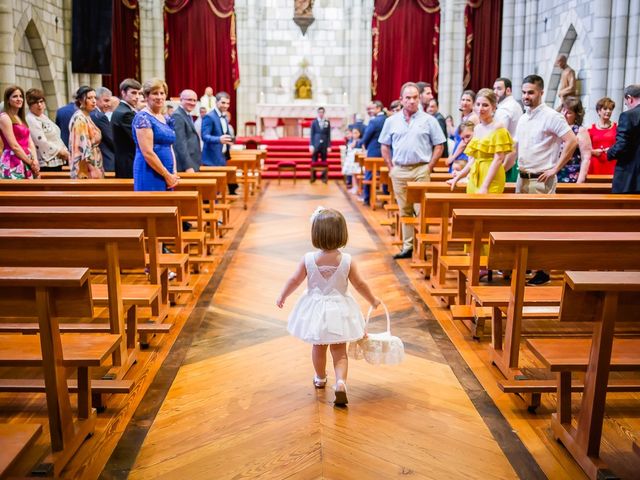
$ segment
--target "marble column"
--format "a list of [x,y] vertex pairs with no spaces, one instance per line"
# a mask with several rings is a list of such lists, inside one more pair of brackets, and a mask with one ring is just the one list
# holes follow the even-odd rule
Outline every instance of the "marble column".
[[607,78],[607,89],[612,99],[619,105],[623,105],[623,93],[625,78],[625,71],[627,55],[627,34],[629,7],[629,0],[613,0],[612,6],[611,23],[611,30],[609,60],[609,68]]
[[140,13],[140,52],[141,74],[142,78],[138,79],[142,82],[155,77],[165,79],[164,44],[164,31],[163,8],[164,2],[161,0],[143,0],[139,3]]
[[624,84],[627,85],[640,82],[640,62],[638,62],[638,55],[640,55],[640,49],[638,44],[640,41],[640,2],[633,0],[628,0],[630,4],[629,7],[627,48],[626,62],[625,79]]
[[[506,45],[506,48],[513,48],[511,78],[514,92],[521,92],[522,80],[525,75],[525,42],[526,32],[525,28],[526,6],[525,2],[521,1],[516,1],[514,11],[514,24],[513,28],[514,33],[511,46]],[[519,98],[520,94],[515,96]]]
[[4,91],[4,89],[16,81],[16,56],[13,47],[14,28],[13,21],[13,5],[11,0],[0,0],[0,91]]
[[441,2],[440,52],[439,59],[439,76],[438,97],[440,105],[440,110],[444,115],[451,114],[457,122],[456,112],[458,112],[459,98],[462,92],[462,85],[464,74],[464,51],[465,39],[464,16],[465,0],[451,0],[446,2]]
[[[591,84],[589,92],[592,103],[603,97],[608,95],[608,71],[610,67],[609,62],[611,23],[612,0],[595,0],[593,8],[593,24],[592,41],[593,49],[591,55]],[[587,120],[591,120],[594,115],[588,115]]]
[[[238,57],[241,81],[237,91],[236,101],[237,129],[238,135],[245,136],[244,125],[246,121],[258,121],[256,114],[256,104],[260,102],[259,69],[260,65],[258,51],[261,16],[257,15],[258,7],[255,0],[237,0],[235,4],[236,23],[237,43]],[[260,128],[258,124],[257,133],[259,134]]]
[[500,76],[510,78],[513,70],[514,43],[514,35],[515,37],[514,26],[515,0],[504,0],[503,7],[502,30],[501,64],[500,72]]

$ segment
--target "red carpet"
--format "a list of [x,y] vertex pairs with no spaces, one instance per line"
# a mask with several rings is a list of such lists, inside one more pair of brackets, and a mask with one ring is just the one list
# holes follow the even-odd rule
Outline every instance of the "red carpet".
[[[238,137],[235,143],[242,144],[247,140],[252,139],[267,147],[267,157],[265,161],[265,170],[263,173],[263,178],[278,178],[278,171],[277,167],[280,162],[296,162],[296,178],[308,179],[310,176],[311,153],[309,151],[309,139],[297,137],[286,137],[274,140],[264,140],[260,137]],[[340,153],[339,146],[344,144],[344,141],[332,141],[331,150],[328,154],[327,158],[329,165],[329,178],[342,178]],[[281,174],[282,178],[291,178],[294,172],[286,171]]]

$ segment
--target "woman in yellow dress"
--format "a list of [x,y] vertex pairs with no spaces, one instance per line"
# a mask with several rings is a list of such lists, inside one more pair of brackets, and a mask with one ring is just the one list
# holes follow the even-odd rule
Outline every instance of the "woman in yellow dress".
[[497,98],[491,89],[484,88],[477,93],[475,104],[475,110],[480,120],[479,124],[475,127],[473,137],[465,149],[465,153],[469,158],[467,165],[450,181],[453,190],[458,181],[468,175],[468,179],[466,193],[503,193],[506,179],[503,163],[506,155],[513,150],[513,141],[507,129],[501,123],[494,120],[494,115],[497,105]]

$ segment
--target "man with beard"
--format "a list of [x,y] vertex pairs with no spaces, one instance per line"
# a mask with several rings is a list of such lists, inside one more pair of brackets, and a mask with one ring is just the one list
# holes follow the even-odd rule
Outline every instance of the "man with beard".
[[[572,157],[578,143],[576,136],[562,114],[547,105],[542,101],[544,90],[544,83],[542,78],[537,75],[529,75],[523,79],[522,90],[522,100],[525,106],[525,111],[518,121],[515,137],[515,149],[519,172],[516,187],[516,193],[536,193],[545,194],[555,193],[557,181],[556,175]],[[548,283],[550,279],[548,273],[539,270],[529,282],[530,285],[542,285]],[[560,155],[560,148],[564,142],[564,147]]]

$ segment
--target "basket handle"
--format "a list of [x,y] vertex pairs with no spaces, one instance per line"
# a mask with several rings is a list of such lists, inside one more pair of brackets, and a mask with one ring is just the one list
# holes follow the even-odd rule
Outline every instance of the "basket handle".
[[[386,315],[386,321],[387,325],[386,332],[390,334],[390,317],[389,312],[385,304],[381,301],[380,300],[380,305],[382,305]],[[370,306],[367,315],[365,326],[368,325],[371,315],[374,310],[374,306]]]

